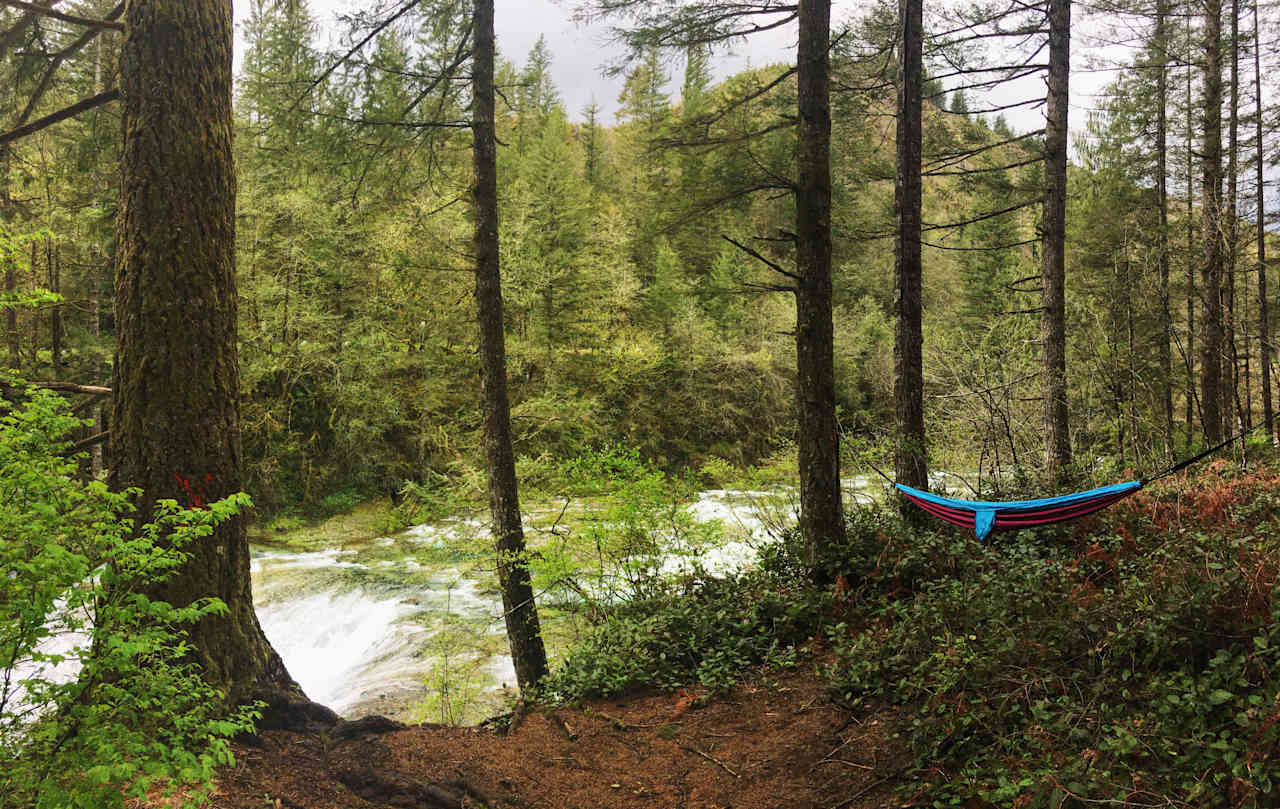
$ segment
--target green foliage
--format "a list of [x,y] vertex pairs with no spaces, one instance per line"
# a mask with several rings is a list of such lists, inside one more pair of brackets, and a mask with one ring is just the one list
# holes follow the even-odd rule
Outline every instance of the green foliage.
[[810,594],[802,595],[782,589],[776,579],[757,573],[721,579],[688,580],[644,601],[630,602],[615,609],[575,646],[562,665],[543,684],[541,694],[553,700],[574,700],[613,695],[645,689],[669,689],[697,684],[720,692],[750,676],[759,666],[788,667],[795,665],[800,646],[814,635],[822,601]]
[[22,401],[0,416],[0,542],[0,807],[111,807],[154,790],[193,785],[185,805],[194,805],[210,788],[214,768],[231,762],[229,737],[252,728],[253,710],[226,713],[220,694],[204,684],[186,655],[182,627],[226,611],[221,601],[203,600],[181,608],[147,598],[146,591],[172,574],[186,559],[181,547],[210,534],[215,526],[250,505],[247,496],[237,495],[203,509],[181,510],[174,502],[161,503],[155,523],[135,527],[129,517],[134,492],[112,493],[101,481],[83,482],[77,477],[76,460],[66,456],[67,434],[84,423],[69,413],[62,399],[7,378],[2,381],[21,391]]
[[1101,802],[1211,806],[1270,805],[1280,770],[1276,705],[1280,605],[1275,596],[1276,477],[1263,475],[1209,484],[1189,499],[1184,491],[1139,496],[1113,510],[1102,530],[1019,534],[985,549],[969,538],[918,531],[888,517],[854,519],[846,565],[863,598],[843,624],[832,675],[836,693],[847,702],[886,701],[904,705],[921,801],[942,807],[979,798],[999,806],[1054,807]]

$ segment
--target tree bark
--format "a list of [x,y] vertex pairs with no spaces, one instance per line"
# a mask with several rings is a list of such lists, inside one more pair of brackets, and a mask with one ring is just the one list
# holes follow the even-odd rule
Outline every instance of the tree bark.
[[[9,181],[11,160],[9,147],[0,144],[0,227],[11,228],[12,206]],[[16,370],[20,364],[17,323],[17,309],[12,306],[3,307],[5,312],[5,326],[8,355],[8,366]],[[13,256],[13,245],[0,245],[0,265],[3,269],[4,290],[11,295],[16,291],[16,260]]]
[[[899,0],[901,37],[899,56],[900,77],[898,86],[896,211],[897,219],[897,242],[895,273],[895,350],[894,387],[897,442],[895,460],[896,479],[901,483],[925,490],[928,486],[923,394],[922,320],[922,188],[923,0]],[[898,498],[903,516],[916,517],[922,512],[904,498]]]
[[1202,175],[1203,261],[1201,387],[1201,405],[1204,437],[1208,443],[1220,442],[1223,432],[1221,371],[1223,338],[1222,304],[1223,239],[1221,229],[1222,200],[1221,177],[1222,168],[1221,117],[1222,91],[1221,64],[1221,0],[1206,0],[1203,63]]
[[1161,308],[1160,313],[1161,340],[1159,350],[1159,360],[1161,371],[1161,402],[1164,420],[1165,453],[1171,456],[1174,451],[1173,419],[1172,316],[1170,302],[1169,222],[1168,183],[1168,125],[1168,35],[1167,30],[1168,0],[1157,0],[1154,38],[1154,49],[1159,62],[1157,69],[1157,90],[1156,171],[1159,221],[1158,228],[1158,269]]
[[1224,350],[1222,358],[1223,367],[1221,381],[1223,389],[1222,398],[1224,433],[1233,433],[1235,429],[1231,415],[1235,411],[1235,422],[1246,426],[1247,417],[1240,402],[1239,381],[1239,360],[1236,338],[1235,292],[1238,249],[1238,151],[1239,59],[1238,0],[1231,0],[1229,15],[1231,20],[1228,127],[1227,185],[1224,274],[1223,286],[1224,308]]
[[797,227],[796,335],[797,353],[797,402],[799,421],[798,453],[801,503],[800,528],[808,564],[817,582],[824,585],[826,576],[819,562],[828,546],[842,542],[844,534],[835,398],[833,334],[830,146],[831,126],[829,90],[830,0],[800,0],[797,75],[799,128],[797,148],[798,185],[795,192]]
[[[1196,342],[1196,280],[1194,228],[1194,183],[1193,114],[1192,69],[1189,65],[1186,70],[1185,104],[1186,112],[1185,150],[1186,154],[1186,191],[1185,195],[1186,215],[1186,243],[1185,258],[1186,280],[1186,338],[1185,353],[1186,375],[1185,411],[1185,448],[1189,451],[1193,445],[1193,436],[1195,432],[1195,418],[1198,412],[1195,372]],[[1188,54],[1192,52],[1192,26],[1190,14],[1185,16],[1185,47]]]
[[1066,376],[1065,305],[1065,238],[1071,4],[1070,0],[1049,0],[1049,63],[1045,142],[1045,194],[1043,222],[1042,277],[1043,282],[1041,331],[1044,386],[1044,417],[1046,433],[1045,463],[1047,472],[1054,481],[1062,479],[1071,463]]
[[1256,235],[1258,278],[1260,365],[1260,371],[1265,429],[1270,443],[1275,444],[1274,412],[1272,400],[1270,368],[1273,354],[1270,339],[1269,310],[1266,269],[1265,191],[1264,174],[1265,157],[1263,135],[1263,112],[1261,86],[1259,23],[1259,8],[1255,0],[1254,9],[1254,37],[1255,99],[1256,115],[1255,121],[1256,153],[1255,177],[1257,198],[1256,205]]
[[484,395],[484,437],[491,517],[497,547],[499,583],[502,591],[507,634],[520,689],[527,692],[547,674],[548,666],[527,562],[511,438],[500,271],[494,69],[495,45],[493,0],[476,0],[474,5],[473,102],[474,172],[473,201],[476,290]]
[[[52,309],[50,315],[50,344],[52,365],[56,376],[62,376],[62,353],[63,331],[62,310],[60,306],[55,305]],[[61,285],[59,261],[60,256],[58,248],[51,244],[48,251],[49,263],[49,276],[50,290],[55,293],[61,293]]]
[[[187,506],[215,500],[242,490],[234,260],[235,177],[232,156],[232,24],[230,4],[224,0],[134,0],[128,5],[120,71],[123,139],[116,284],[116,344],[111,431],[111,483],[116,488],[139,487],[138,521],[151,520],[157,498],[172,498]],[[228,607],[226,616],[212,617],[191,628],[189,638],[206,680],[224,691],[230,702],[297,692],[295,685],[261,630],[253,607],[244,516],[239,516],[187,548],[192,557],[179,573],[149,595],[177,604],[218,596]]]

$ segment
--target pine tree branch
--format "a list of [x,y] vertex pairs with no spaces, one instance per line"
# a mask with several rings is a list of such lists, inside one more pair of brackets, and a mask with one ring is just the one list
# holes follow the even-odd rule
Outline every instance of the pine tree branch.
[[[14,123],[14,128],[21,128],[28,120],[52,84],[52,80],[58,69],[65,60],[76,54],[91,42],[103,31],[99,27],[85,32],[70,45],[55,55],[48,66],[39,84],[29,100],[22,113]],[[106,16],[105,20],[116,20],[124,11],[125,3],[121,2]]]
[[722,234],[722,238],[748,255],[763,263],[776,272],[797,282],[802,280],[797,274],[786,270],[775,262],[767,258],[748,246],[744,245],[730,237]]
[[[0,35],[0,53],[6,52],[12,48],[23,33],[40,15],[32,13],[26,13],[9,30]],[[44,0],[43,8],[47,8],[57,4],[60,0]]]
[[123,32],[125,29],[124,24],[112,19],[102,19],[90,18],[56,11],[51,8],[22,0],[0,0],[0,5],[4,5],[21,10],[34,15],[48,17],[73,24],[93,28],[111,29]]
[[118,99],[120,94],[117,87],[94,96],[87,98],[45,117],[18,127],[0,135],[0,146],[4,145],[30,135],[86,111]]
[[1011,213],[1021,209],[1041,204],[1043,200],[1039,197],[1035,199],[1019,203],[1003,209],[980,215],[970,219],[957,222],[945,223],[924,223],[923,231],[932,231],[957,228],[966,226]]
[[343,64],[383,31],[420,4],[423,0],[408,0],[399,10],[378,24],[362,39],[312,81],[307,87],[294,101],[287,110],[286,114],[294,112],[309,94]]
[[963,176],[1004,171],[1032,164],[1044,162],[1042,156],[1035,157],[1025,160],[999,166],[970,169],[928,171],[922,172],[922,176]]

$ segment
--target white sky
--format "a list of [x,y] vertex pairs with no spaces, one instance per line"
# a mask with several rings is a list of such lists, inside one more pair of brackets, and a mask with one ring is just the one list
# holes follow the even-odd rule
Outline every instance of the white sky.
[[[540,35],[545,36],[552,56],[552,75],[571,117],[580,119],[582,110],[594,99],[600,106],[603,121],[612,120],[623,80],[604,77],[602,68],[618,47],[610,45],[605,28],[581,28],[570,19],[578,0],[495,0],[497,39],[502,56],[520,65]],[[719,56],[714,66],[719,79],[751,66],[794,61],[795,32],[793,27],[759,34],[740,44],[732,55]],[[1072,75],[1070,127],[1078,131],[1085,126],[1087,109],[1094,105],[1093,95],[1111,78],[1112,73],[1076,72]],[[322,30],[333,30],[336,14],[366,6],[368,0],[309,0],[309,5]],[[1029,131],[1043,126],[1043,107],[1011,110],[1003,114],[1015,131]],[[1037,76],[1000,91],[1000,97],[986,103],[1000,103],[1043,94],[1043,80]],[[1086,68],[1087,27],[1077,18],[1073,49],[1073,69]],[[852,17],[864,3],[859,0],[833,0],[833,20],[838,21]],[[233,3],[238,25],[249,9],[246,0]],[[672,64],[673,84],[678,87],[682,64]],[[974,108],[985,106],[982,99],[969,92],[970,106]],[[237,61],[243,45],[237,40]]]

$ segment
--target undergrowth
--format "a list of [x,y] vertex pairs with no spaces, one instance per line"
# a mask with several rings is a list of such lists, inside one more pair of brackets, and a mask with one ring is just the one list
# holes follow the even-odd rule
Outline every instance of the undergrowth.
[[849,514],[847,541],[824,562],[838,583],[832,592],[810,588],[795,534],[763,548],[756,568],[729,578],[690,577],[651,599],[617,605],[580,643],[546,685],[544,695],[563,700],[696,684],[723,690],[767,665],[793,665],[807,640],[820,634],[831,647],[833,662],[824,669],[834,699],[853,706],[896,706],[914,763],[902,780],[906,805],[1064,809],[1068,807],[1259,807],[1280,805],[1280,600],[1276,596],[1280,566],[1280,477],[1265,470],[1242,473],[1218,466],[1138,493],[1098,517],[1054,529],[997,535],[986,545],[950,527],[910,525],[886,508],[860,509]]
[[1266,471],[1232,475],[1220,468],[1131,497],[1100,519],[1057,530],[1001,536],[988,548],[955,532],[916,531],[884,514],[855,517],[844,567],[856,571],[857,597],[838,626],[837,661],[830,671],[835,695],[851,703],[888,702],[902,706],[915,762],[913,794],[918,805],[994,805],[1024,809],[1107,804],[1121,806],[1275,806],[1280,712],[1280,605],[1275,598],[1279,478]]

